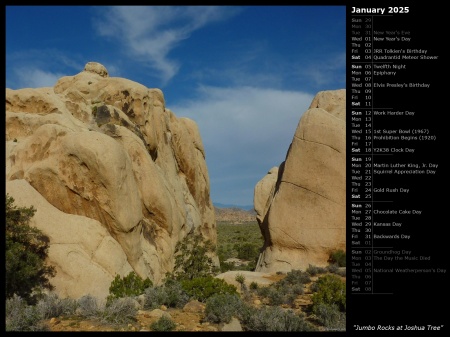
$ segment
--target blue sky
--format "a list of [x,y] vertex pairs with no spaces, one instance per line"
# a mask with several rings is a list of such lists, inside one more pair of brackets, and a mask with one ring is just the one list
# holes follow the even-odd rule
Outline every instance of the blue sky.
[[198,124],[204,145],[211,186],[211,198],[214,203],[241,205],[252,205],[254,185],[274,166],[278,166],[284,159],[301,116],[306,110],[317,91],[345,89],[345,6],[339,6],[165,6],[128,7],[50,6],[6,6],[6,88],[15,88],[53,86],[60,77],[77,75],[88,61],[99,62],[108,69],[110,76],[127,78],[151,88],[160,88],[164,94],[166,106],[179,117],[189,117]]

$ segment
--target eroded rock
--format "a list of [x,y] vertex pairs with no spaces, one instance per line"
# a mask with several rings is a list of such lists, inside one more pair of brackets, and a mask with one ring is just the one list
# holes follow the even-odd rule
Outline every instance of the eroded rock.
[[[109,76],[107,69],[99,63],[89,62],[79,74],[60,78],[53,88],[6,90],[6,170],[7,192],[17,199],[17,205],[27,207],[33,205],[39,211],[33,223],[47,234],[51,233],[49,263],[57,267],[57,274],[51,281],[61,294],[76,298],[88,293],[102,297],[106,296],[111,282],[117,273],[123,276],[133,270],[143,278],[148,277],[157,285],[165,274],[173,270],[175,245],[190,233],[201,232],[204,238],[216,242],[216,234],[214,210],[210,198],[209,179],[202,142],[196,123],[190,119],[178,117],[165,106],[163,92],[158,89],[151,89],[130,80]],[[42,214],[52,214],[51,221]]]
[[280,166],[276,182],[274,172],[268,174],[255,186],[255,209],[258,213],[257,219],[265,240],[264,249],[257,264],[256,271],[266,272],[287,271],[294,269],[306,269],[310,265],[327,266],[330,252],[339,249],[345,250],[346,227],[345,206],[346,199],[345,186],[346,171],[345,114],[345,90],[319,92],[313,100],[310,107],[303,115],[300,120],[284,162]]

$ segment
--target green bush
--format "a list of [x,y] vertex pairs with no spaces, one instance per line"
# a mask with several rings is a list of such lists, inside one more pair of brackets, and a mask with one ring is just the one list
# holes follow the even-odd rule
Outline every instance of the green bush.
[[327,272],[327,269],[322,267],[312,266],[314,265],[309,264],[308,269],[307,267],[306,271],[309,275],[314,276],[318,274],[323,274]]
[[257,290],[259,287],[258,283],[253,281],[250,283],[250,289],[253,290]]
[[5,256],[6,272],[5,276],[6,280],[6,298],[11,298],[14,294],[20,297],[29,304],[36,304],[39,298],[43,296],[43,289],[52,290],[54,287],[49,283],[49,278],[55,276],[55,271],[54,267],[45,265],[49,244],[49,239],[37,228],[29,226],[30,219],[34,216],[36,209],[32,206],[28,208],[15,206],[13,197],[6,194],[6,218],[5,224],[6,252]]
[[209,240],[204,240],[203,236],[199,233],[195,234],[189,234],[181,241],[177,243],[175,250],[175,264],[173,273],[167,275],[167,278],[173,278],[179,280],[191,280],[195,278],[210,275],[217,271],[210,256],[207,256],[214,253],[216,248]]
[[241,321],[244,331],[316,331],[317,329],[305,320],[304,315],[296,315],[292,310],[285,310],[279,307],[263,307],[259,309],[252,310],[249,317]]
[[178,308],[182,308],[189,300],[189,296],[183,288],[180,282],[172,279],[168,279],[163,285],[156,287],[151,288],[147,288],[144,295],[144,309],[155,309],[161,307],[162,304],[168,307]]
[[346,329],[346,314],[343,312],[341,312],[336,304],[330,304],[320,303],[314,306],[314,312],[319,322],[323,325],[329,330],[339,330],[341,331]]
[[333,264],[337,264],[339,268],[340,267],[346,267],[346,252],[342,250],[337,250],[330,253],[329,262]]
[[285,304],[292,305],[297,296],[303,293],[303,285],[295,286],[287,286],[283,287],[277,286],[273,284],[267,287],[262,287],[257,290],[258,296],[264,297],[268,299],[270,305],[280,305]]
[[205,302],[210,296],[217,294],[237,294],[237,290],[235,286],[228,284],[222,279],[215,278],[211,276],[201,277],[195,278],[191,280],[182,280],[181,283],[182,286],[185,291],[191,298],[196,299],[201,302]]
[[245,280],[245,276],[242,274],[238,273],[235,277],[235,279],[241,286],[242,287],[243,287]]
[[155,331],[171,331],[175,329],[176,325],[171,319],[166,316],[162,316],[158,321],[153,322],[150,326],[151,329]]
[[116,275],[115,279],[111,283],[109,290],[109,295],[107,298],[108,302],[115,299],[133,296],[137,296],[143,294],[145,290],[153,285],[152,281],[148,277],[144,280],[133,271],[128,274],[128,275],[121,278],[120,275]]
[[221,273],[228,272],[226,271],[236,270],[238,268],[235,264],[234,262],[225,262],[222,260],[220,260],[220,269]]
[[239,316],[239,313],[245,305],[242,301],[237,294],[231,294],[228,293],[224,294],[215,294],[208,298],[206,302],[205,311],[205,320],[209,322],[216,323],[230,323],[232,316]]
[[40,311],[36,306],[32,306],[28,305],[26,301],[19,296],[14,295],[6,300],[6,305],[5,309],[6,319],[5,331],[48,331],[50,330],[49,326],[42,321],[44,317]]
[[324,304],[331,305],[336,304],[340,311],[346,312],[346,287],[345,283],[336,275],[329,274],[319,278],[316,283],[314,288],[315,292],[312,296],[313,310],[317,310],[317,306],[320,304]]
[[263,287],[258,287],[256,290],[258,296],[263,297],[268,297],[269,294],[271,290],[271,287],[269,286],[261,286]]
[[234,248],[237,252],[237,258],[244,260],[255,260],[259,255],[259,246],[251,243],[246,242],[244,243],[235,244]]
[[293,305],[294,302],[298,295],[304,294],[304,284],[310,282],[310,276],[308,273],[298,270],[293,270],[288,272],[285,277],[277,282],[270,285],[271,286],[263,287],[257,289],[257,294],[262,297],[269,299],[270,305],[279,305],[284,304]]
[[302,284],[302,285],[310,282],[311,281],[310,276],[309,274],[300,270],[290,270],[292,271],[288,272],[284,278],[277,282],[279,286],[285,286],[297,284]]

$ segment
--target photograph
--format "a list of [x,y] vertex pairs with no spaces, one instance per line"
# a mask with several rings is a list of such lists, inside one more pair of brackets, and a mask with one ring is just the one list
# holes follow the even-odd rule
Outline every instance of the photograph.
[[442,80],[445,58],[443,48],[430,34],[442,35],[443,19],[427,20],[436,9],[423,5],[405,6],[363,5],[352,2],[285,5],[5,5],[5,331],[84,332],[285,332],[342,335],[422,333],[438,335],[448,330],[448,317],[434,300],[448,300],[448,260],[444,253],[445,196],[436,189],[443,185],[447,162],[443,159],[444,123],[430,114],[439,109],[434,103],[444,97]]

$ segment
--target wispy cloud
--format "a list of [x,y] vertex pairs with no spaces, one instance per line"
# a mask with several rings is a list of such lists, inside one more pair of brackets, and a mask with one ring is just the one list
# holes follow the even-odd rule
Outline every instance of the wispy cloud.
[[16,84],[17,88],[23,88],[27,87],[30,88],[49,87],[53,87],[56,83],[61,77],[65,76],[65,74],[48,72],[37,68],[27,67],[21,67],[14,70],[16,78]]
[[6,57],[8,61],[8,66],[6,70],[7,74],[7,87],[12,89],[45,87],[52,86],[63,76],[74,75],[83,70],[84,64],[78,60],[80,57],[76,55],[68,55],[56,49],[43,49],[41,50],[31,49],[29,50],[11,53],[7,53]]
[[318,61],[318,60],[308,66],[308,65],[299,66],[295,73],[299,75],[309,79],[314,85],[320,87],[335,82],[341,82],[345,84],[346,53],[340,53],[342,54],[332,55],[328,56],[326,59]]
[[[207,164],[211,180],[212,197],[215,202],[229,200],[233,197],[230,193],[235,193],[236,203],[252,204],[253,189],[256,184],[267,172],[271,167],[279,165],[284,159],[301,116],[308,108],[314,96],[306,93],[254,87],[239,87],[225,88],[204,86],[197,89],[198,99],[180,102],[175,106],[168,106],[177,116],[183,116],[191,118],[198,124],[205,148]],[[234,192],[228,190],[228,186],[234,186]],[[227,176],[227,181],[223,181],[223,176]],[[236,185],[240,186],[236,195]]]
[[120,43],[120,48],[136,60],[145,64],[158,72],[162,81],[166,83],[175,76],[181,66],[177,60],[170,59],[169,54],[181,41],[188,38],[196,30],[215,21],[223,20],[236,13],[236,9],[232,7],[208,6],[130,6],[108,7],[107,10],[103,6],[99,12],[99,17],[95,18],[94,26],[98,33]]

